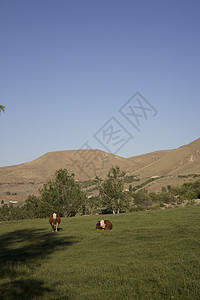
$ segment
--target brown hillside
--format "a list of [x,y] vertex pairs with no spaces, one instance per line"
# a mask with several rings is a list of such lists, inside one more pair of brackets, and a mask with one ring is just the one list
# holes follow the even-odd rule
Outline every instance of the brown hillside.
[[131,165],[126,159],[115,155],[98,150],[68,150],[62,151],[50,152],[28,163],[23,164],[14,166],[0,168],[0,183],[21,182],[43,182],[47,180],[54,175],[55,171],[61,168],[65,168],[71,173],[75,173],[77,180],[88,180],[96,177],[97,176],[104,176],[109,169],[113,166],[118,165],[123,169],[127,171],[130,169]]
[[166,152],[166,155],[153,162],[138,170],[141,177],[164,176],[171,174],[181,174],[200,173],[200,138],[191,143],[174,150],[168,150],[171,152]]
[[146,181],[149,177],[162,176],[162,178],[158,178],[144,187],[148,189],[157,191],[168,184],[176,185],[181,184],[187,180],[193,180],[200,175],[200,138],[191,143],[174,150],[163,150],[128,158],[124,158],[99,150],[71,150],[50,152],[28,163],[12,166],[0,168],[0,200],[25,200],[29,194],[37,194],[39,188],[49,179],[53,177],[57,169],[66,168],[70,174],[74,172],[76,180],[85,181],[93,179],[97,176],[101,177],[105,177],[111,167],[117,165],[129,175],[136,175],[140,179],[139,183],[136,181],[131,182],[133,186]]
[[152,153],[143,154],[138,156],[134,156],[127,159],[133,165],[134,165],[136,171],[143,168],[155,162],[156,162],[164,157],[165,157],[174,151],[176,150],[159,150],[161,151],[150,152]]

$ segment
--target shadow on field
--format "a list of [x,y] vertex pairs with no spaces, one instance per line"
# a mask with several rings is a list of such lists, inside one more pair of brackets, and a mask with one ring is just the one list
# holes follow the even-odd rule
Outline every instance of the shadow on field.
[[53,290],[43,287],[44,283],[40,281],[36,280],[27,279],[24,279],[20,280],[15,280],[9,283],[3,284],[1,286],[1,292],[0,299],[5,299],[9,300],[18,299],[25,299],[27,296],[27,299],[32,299],[36,297],[40,297],[44,295],[44,293],[49,292],[53,292]]
[[[32,299],[36,297],[41,296],[48,292],[54,292],[53,288],[45,287],[45,282],[31,278],[34,269],[47,259],[57,250],[64,249],[77,242],[73,237],[61,237],[56,234],[49,233],[45,230],[41,229],[35,230],[25,229],[11,232],[0,236],[0,281],[1,279],[0,288],[0,299]],[[50,273],[50,270],[46,271]]]

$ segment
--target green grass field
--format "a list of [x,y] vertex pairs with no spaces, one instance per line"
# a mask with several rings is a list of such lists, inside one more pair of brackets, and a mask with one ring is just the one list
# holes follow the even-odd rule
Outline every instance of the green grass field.
[[183,208],[153,211],[138,212],[126,214],[104,216],[112,222],[114,227],[112,231],[100,231],[95,229],[96,222],[102,218],[102,216],[88,216],[62,219],[59,232],[53,234],[47,219],[39,219],[8,222],[0,222],[1,229],[0,240],[0,268],[1,272],[0,291],[0,299],[8,300],[19,299],[58,299],[89,299],[93,300],[104,299],[179,299],[200,300],[200,206],[192,206]]

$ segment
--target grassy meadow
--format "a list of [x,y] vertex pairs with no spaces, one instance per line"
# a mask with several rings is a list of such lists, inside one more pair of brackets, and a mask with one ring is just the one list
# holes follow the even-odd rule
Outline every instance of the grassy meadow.
[[[4,222],[0,222],[1,229],[0,234],[0,299],[8,300],[15,299],[55,299],[59,300],[66,299],[89,299],[93,300],[104,299],[172,299],[195,300],[200,299],[200,205],[181,208],[164,210],[137,212],[117,215],[93,216],[66,218],[61,219],[60,230],[56,233],[52,233],[47,219],[40,219]],[[102,218],[109,219],[113,224],[113,231],[100,231],[95,229],[96,222]]]

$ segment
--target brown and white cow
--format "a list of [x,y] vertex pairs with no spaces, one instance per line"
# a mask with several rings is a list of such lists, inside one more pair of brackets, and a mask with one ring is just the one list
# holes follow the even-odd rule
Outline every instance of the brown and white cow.
[[112,227],[112,223],[108,220],[103,220],[102,218],[102,220],[97,222],[96,227],[96,229],[105,230],[111,230],[113,226]]
[[50,215],[49,220],[49,222],[52,227],[52,232],[56,232],[55,231],[57,232],[58,226],[60,224],[61,220],[60,216],[56,213],[52,213],[54,214]]

